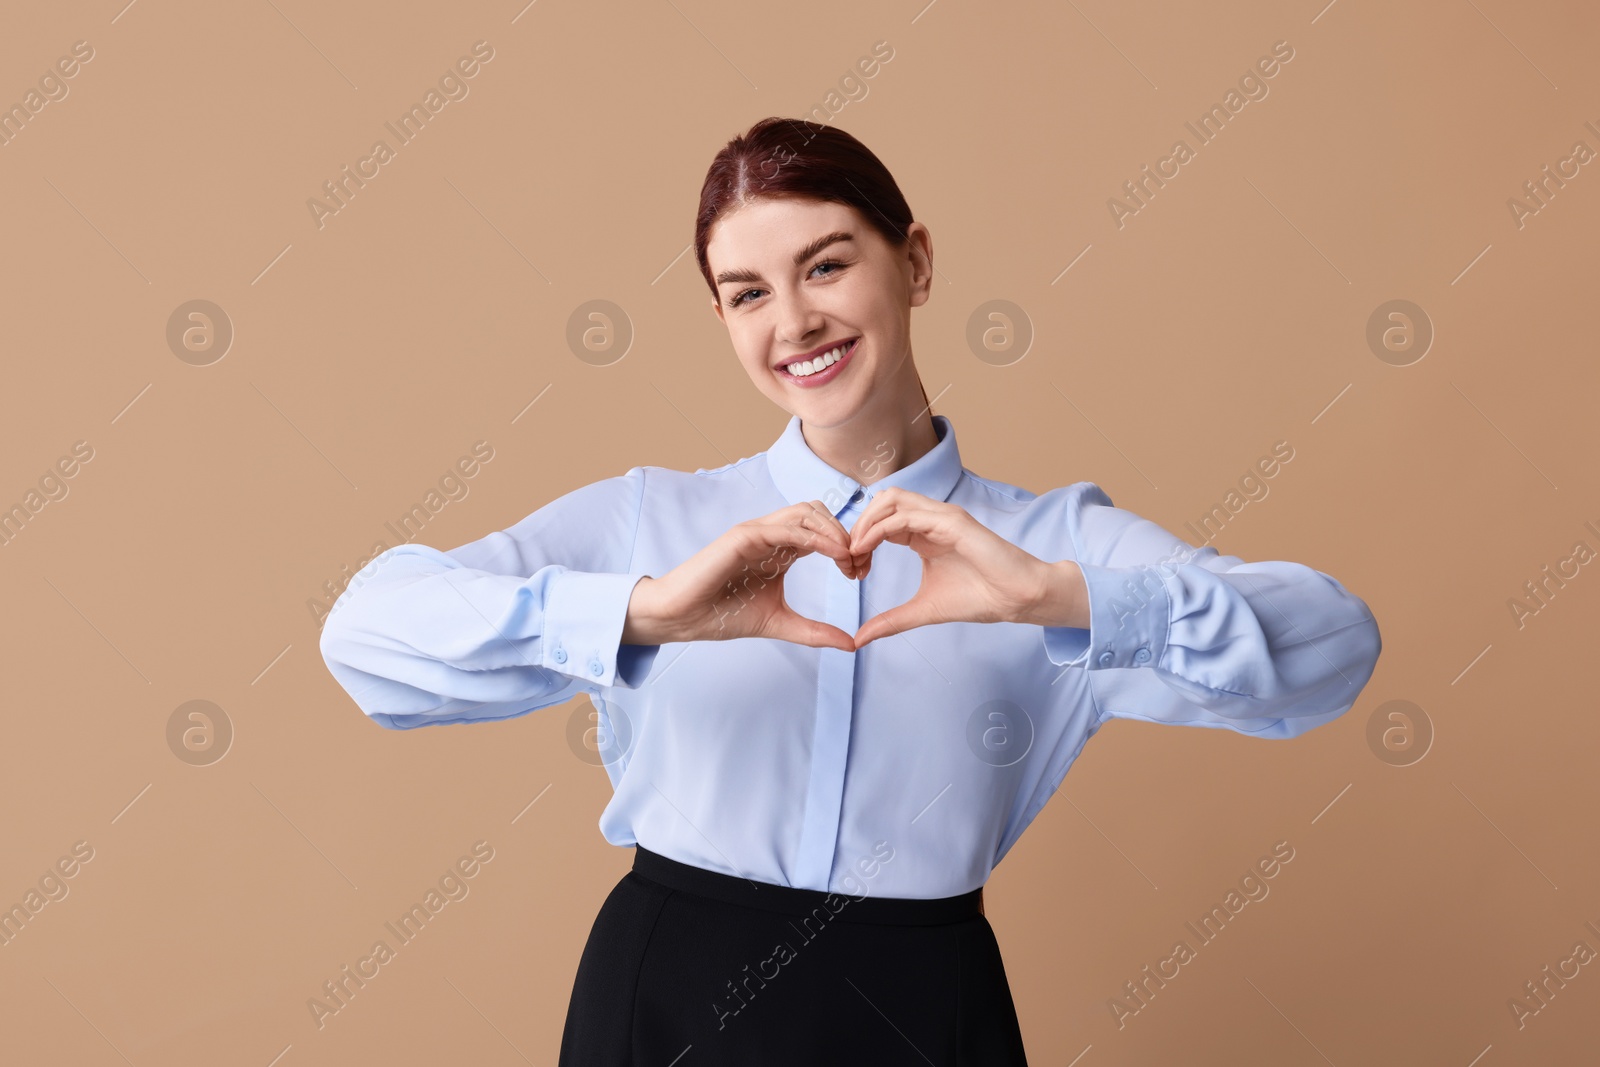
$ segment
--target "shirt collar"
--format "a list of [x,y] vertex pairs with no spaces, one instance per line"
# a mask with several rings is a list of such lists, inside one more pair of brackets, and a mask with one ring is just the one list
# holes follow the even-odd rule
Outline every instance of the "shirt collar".
[[[946,501],[964,472],[954,431],[949,419],[942,415],[931,416],[938,440],[933,448],[913,462],[878,479],[867,487],[848,474],[835,470],[813,452],[804,439],[800,417],[792,416],[782,434],[767,451],[768,468],[775,485],[789,504],[820,499],[837,517],[858,489],[864,490],[862,507],[882,488],[898,486],[939,501]],[[872,470],[872,464],[892,461],[885,445],[882,451],[861,458],[866,470]]]

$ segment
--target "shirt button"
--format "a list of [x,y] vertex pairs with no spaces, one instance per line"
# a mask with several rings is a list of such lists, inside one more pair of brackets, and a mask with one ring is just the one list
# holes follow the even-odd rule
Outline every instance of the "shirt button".
[[558,648],[554,651],[553,658],[559,664],[564,664],[567,660],[567,654],[564,649]]
[[1105,651],[1099,657],[1098,662],[1103,667],[1108,667],[1114,662],[1115,656],[1111,651]]
[[598,677],[604,673],[604,665],[598,659],[591,660],[589,666],[592,674]]
[[1133,658],[1135,663],[1143,663],[1147,661],[1151,658],[1151,654],[1148,648],[1140,648],[1135,651]]
[[863,491],[858,488],[849,499],[853,502],[861,499],[863,495]]

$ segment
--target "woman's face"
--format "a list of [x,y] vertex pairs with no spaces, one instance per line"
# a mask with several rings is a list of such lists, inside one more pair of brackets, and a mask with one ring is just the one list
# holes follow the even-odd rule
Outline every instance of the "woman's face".
[[[871,418],[896,418],[911,400],[920,409],[922,396],[910,350],[910,309],[927,301],[931,276],[931,241],[925,225],[912,223],[904,250],[888,244],[851,205],[788,197],[751,201],[727,211],[713,226],[707,248],[708,264],[720,298],[712,307],[727,329],[741,364],[761,392],[809,426],[841,427],[865,413]],[[795,375],[784,368],[798,357],[836,352],[842,344],[844,352],[839,364],[808,375]]]

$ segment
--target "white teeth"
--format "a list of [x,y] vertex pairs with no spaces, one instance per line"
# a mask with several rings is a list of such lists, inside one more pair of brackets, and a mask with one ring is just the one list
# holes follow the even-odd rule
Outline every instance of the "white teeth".
[[842,358],[847,346],[840,346],[811,361],[801,361],[788,365],[787,369],[793,376],[804,377],[816,373],[837,362]]

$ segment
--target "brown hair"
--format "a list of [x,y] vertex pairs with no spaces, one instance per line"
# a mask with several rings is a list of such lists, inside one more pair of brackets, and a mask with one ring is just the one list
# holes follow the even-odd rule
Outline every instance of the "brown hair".
[[703,182],[695,226],[694,248],[700,270],[718,304],[721,299],[709,268],[707,253],[710,229],[726,210],[746,201],[787,196],[849,204],[892,246],[902,250],[908,241],[906,230],[914,220],[910,208],[890,172],[864,144],[845,131],[803,119],[767,117],[727,143],[715,156]]

